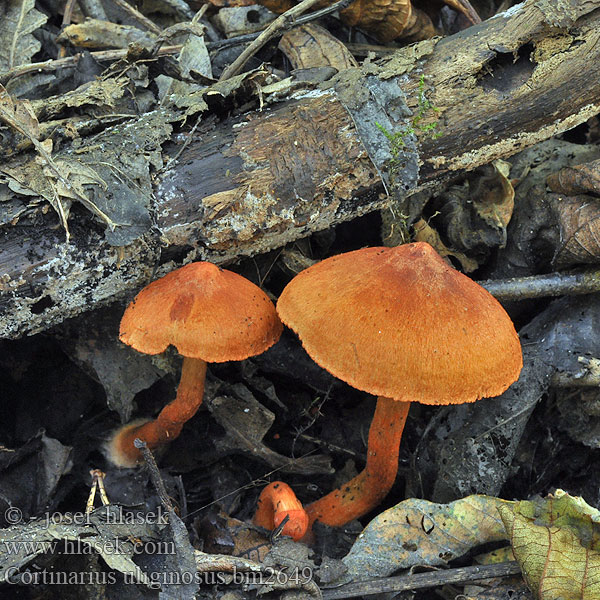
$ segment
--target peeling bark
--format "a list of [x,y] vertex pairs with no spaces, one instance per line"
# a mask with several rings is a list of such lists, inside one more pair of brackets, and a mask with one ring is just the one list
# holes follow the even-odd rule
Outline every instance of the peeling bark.
[[[196,258],[223,264],[241,256],[264,252],[390,204],[386,191],[392,186],[408,196],[463,171],[512,154],[588,120],[600,110],[600,1],[530,0],[499,16],[443,40],[426,42],[405,48],[380,64],[341,72],[333,81],[268,108],[200,127],[193,140],[182,151],[177,161],[155,179],[151,210],[155,227],[126,247],[110,246],[95,223],[78,217],[70,219],[72,242],[67,245],[52,213],[0,228],[0,337],[14,338],[46,329],[66,318],[132,294],[151,279],[159,263],[163,272],[174,267],[166,261]],[[423,124],[439,121],[437,139],[418,129],[414,137],[407,132],[407,107],[419,110],[419,84],[424,74],[426,96],[440,111],[424,115]],[[382,100],[369,87],[375,80],[397,84],[397,92]],[[406,132],[404,147],[399,150],[375,124],[388,122],[392,134]],[[180,152],[182,143],[175,139],[163,146],[165,162]],[[411,163],[421,165],[418,181],[409,169]]]

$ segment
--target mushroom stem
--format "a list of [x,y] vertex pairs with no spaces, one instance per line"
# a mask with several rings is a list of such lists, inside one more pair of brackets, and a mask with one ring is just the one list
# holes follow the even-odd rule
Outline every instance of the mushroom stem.
[[258,507],[253,519],[254,524],[269,530],[273,530],[281,524],[285,517],[289,515],[289,519],[282,529],[282,533],[291,537],[298,542],[308,530],[309,520],[305,511],[290,486],[283,482],[277,481],[269,484],[262,491],[258,500]]
[[377,400],[376,408],[370,428],[368,440],[367,462],[363,471],[347,483],[306,507],[311,526],[316,520],[333,527],[341,526],[365,514],[378,505],[391,489],[397,475],[399,446],[411,402],[403,402],[380,396]]
[[201,359],[184,357],[181,376],[176,397],[173,401],[164,407],[155,420],[140,427],[136,436],[146,442],[149,448],[169,442],[178,436],[184,424],[195,415],[203,400],[207,363]]
[[129,423],[117,430],[110,444],[110,453],[112,461],[119,466],[132,467],[141,459],[141,452],[132,444],[137,437],[145,442],[148,448],[154,448],[170,441],[178,436],[184,424],[195,414],[202,403],[207,364],[203,359],[184,357],[180,381],[175,399],[163,408],[155,420],[145,421],[141,424],[139,422]]

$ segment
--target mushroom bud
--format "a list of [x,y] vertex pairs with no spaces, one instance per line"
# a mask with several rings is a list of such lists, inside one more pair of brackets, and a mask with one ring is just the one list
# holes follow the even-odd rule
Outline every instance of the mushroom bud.
[[262,491],[258,500],[258,507],[252,521],[256,525],[271,530],[277,528],[287,516],[288,520],[281,531],[298,542],[306,534],[309,523],[308,515],[290,487],[285,482],[277,481],[269,484]]

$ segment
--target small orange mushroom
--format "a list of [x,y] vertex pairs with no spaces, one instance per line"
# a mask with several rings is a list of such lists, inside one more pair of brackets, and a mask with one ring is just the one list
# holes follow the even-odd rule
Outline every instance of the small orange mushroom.
[[287,515],[288,519],[281,532],[297,541],[306,535],[309,524],[308,516],[292,489],[285,482],[277,481],[269,484],[262,491],[258,500],[258,507],[253,519],[254,524],[269,530],[277,529]]
[[178,436],[185,422],[194,415],[202,402],[207,362],[221,362],[241,360],[264,352],[279,339],[283,327],[269,298],[261,289],[240,275],[220,268],[210,262],[196,262],[184,266],[153,282],[141,291],[127,308],[121,321],[120,340],[145,354],[159,354],[172,344],[184,358],[181,377],[175,400],[163,408],[155,420],[134,422],[124,425],[115,432],[108,446],[109,457],[117,466],[134,467],[141,458],[141,453],[132,445],[136,437],[144,440],[149,448],[154,448],[172,440]]
[[277,304],[277,310],[283,322],[296,332],[309,355],[323,368],[356,388],[378,396],[374,417],[369,430],[366,466],[354,479],[306,507],[311,525],[316,520],[332,526],[340,526],[367,513],[386,496],[396,478],[399,446],[410,403],[414,401],[435,405],[459,404],[502,394],[518,377],[523,364],[520,342],[511,320],[502,307],[485,289],[447,264],[428,243],[420,242],[392,248],[368,248],[331,257],[299,273],[284,289]]

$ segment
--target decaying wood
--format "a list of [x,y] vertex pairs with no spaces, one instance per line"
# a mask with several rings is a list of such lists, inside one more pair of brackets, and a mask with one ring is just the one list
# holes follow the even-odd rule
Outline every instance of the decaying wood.
[[[373,112],[371,146],[364,141],[367,125],[356,122],[352,104],[369,95],[363,86],[365,74],[351,68],[317,89],[308,89],[270,107],[211,125],[202,125],[184,149],[177,138],[163,146],[165,160],[180,153],[177,160],[155,179],[151,210],[155,227],[126,247],[109,246],[100,228],[77,216],[70,219],[72,241],[68,245],[52,214],[0,229],[0,336],[13,338],[41,330],[114,299],[128,297],[159,273],[188,258],[207,259],[222,264],[240,257],[267,251],[363,214],[389,206],[382,180],[385,170],[373,154],[373,138],[388,146],[386,155],[398,161],[389,140],[374,124],[385,119],[388,106],[381,107],[381,119]],[[398,82],[413,112],[419,108],[419,88],[423,75],[427,97],[440,111],[425,115],[423,123],[439,121],[437,139],[418,129],[415,149],[421,167],[418,182],[406,186],[410,194],[500,157],[505,157],[584,122],[600,110],[600,0],[529,0],[502,15],[438,42],[429,40],[399,51],[378,65],[367,66],[369,81]]]

